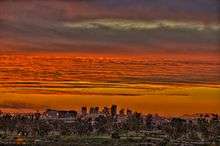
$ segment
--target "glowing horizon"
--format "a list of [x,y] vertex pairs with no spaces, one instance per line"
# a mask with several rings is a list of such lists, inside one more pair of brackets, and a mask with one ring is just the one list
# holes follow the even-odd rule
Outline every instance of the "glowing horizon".
[[220,32],[219,9],[220,1],[208,0],[191,0],[185,1],[181,0],[169,1],[159,0],[153,1],[119,0],[96,0],[70,1],[56,0],[52,1],[18,0],[16,1],[0,1],[0,108],[4,111],[22,111],[34,109],[42,110],[46,108],[71,109],[78,109],[81,105],[92,106],[96,105],[101,106],[116,104],[121,108],[129,108],[146,113],[150,112],[165,115],[175,115],[190,114],[200,112],[209,112],[220,113],[220,68],[220,45],[219,40]]

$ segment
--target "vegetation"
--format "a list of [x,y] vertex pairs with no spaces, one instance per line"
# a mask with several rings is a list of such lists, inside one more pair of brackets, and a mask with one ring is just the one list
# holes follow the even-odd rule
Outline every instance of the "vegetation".
[[104,115],[98,115],[94,117],[76,117],[73,122],[68,122],[63,119],[53,119],[41,118],[35,115],[14,115],[14,116],[7,114],[0,116],[0,142],[15,141],[32,144],[37,143],[39,144],[56,143],[60,145],[64,144],[89,145],[93,144],[98,145],[116,145],[118,144],[123,145],[130,144],[134,145],[138,144],[155,143],[161,145],[167,145],[182,142],[188,143],[195,142],[201,142],[210,144],[212,143],[219,144],[220,128],[219,116],[215,115],[211,118],[200,117],[193,120],[188,120],[179,118],[163,119],[155,120],[155,116],[148,114],[150,115],[143,116],[138,113],[134,113],[125,117],[124,121],[118,122],[118,116]]

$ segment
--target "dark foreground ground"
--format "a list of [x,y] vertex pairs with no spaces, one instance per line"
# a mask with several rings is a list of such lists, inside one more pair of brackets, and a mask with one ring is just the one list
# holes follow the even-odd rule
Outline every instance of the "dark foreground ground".
[[30,139],[26,139],[18,138],[13,142],[8,142],[0,143],[0,145],[7,146],[23,145],[26,146],[77,146],[219,146],[220,144],[220,143],[212,143],[203,141],[196,141],[176,140],[170,140],[167,138],[150,137],[134,136],[125,136],[118,138],[117,137],[113,138],[110,136],[105,135],[93,136],[75,136],[71,135],[73,136],[65,136],[59,137],[53,136],[49,138],[45,139],[34,139],[36,140]]

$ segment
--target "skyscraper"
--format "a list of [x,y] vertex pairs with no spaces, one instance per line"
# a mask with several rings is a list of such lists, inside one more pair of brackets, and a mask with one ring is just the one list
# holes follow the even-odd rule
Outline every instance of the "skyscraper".
[[106,115],[110,115],[110,109],[108,107],[104,107],[102,111],[102,113],[104,113]]
[[117,113],[117,105],[112,105],[111,108],[111,115],[112,117],[116,115]]
[[86,115],[87,113],[87,107],[82,107],[81,109],[81,113],[82,115]]
[[94,109],[94,113],[97,114],[99,113],[99,107],[95,107]]

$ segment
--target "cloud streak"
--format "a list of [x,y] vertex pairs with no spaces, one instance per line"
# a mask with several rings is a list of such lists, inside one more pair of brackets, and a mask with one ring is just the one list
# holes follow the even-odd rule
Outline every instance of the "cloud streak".
[[137,31],[148,30],[164,28],[165,29],[172,29],[176,30],[181,29],[186,30],[205,31],[209,30],[212,31],[219,31],[220,29],[220,25],[216,24],[209,24],[207,25],[196,22],[183,22],[163,20],[157,21],[144,21],[120,19],[96,19],[94,20],[86,21],[70,23],[64,23],[64,26],[76,29],[103,29],[101,28],[107,29],[111,29],[121,31]]

